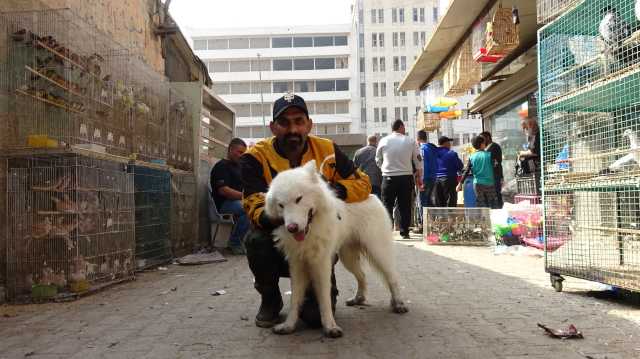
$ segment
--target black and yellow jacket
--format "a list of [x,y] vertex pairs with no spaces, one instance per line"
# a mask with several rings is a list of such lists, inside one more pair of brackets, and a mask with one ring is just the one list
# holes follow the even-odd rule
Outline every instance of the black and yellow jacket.
[[[265,200],[265,195],[272,180],[278,173],[291,168],[289,160],[280,154],[275,137],[261,141],[249,149],[241,158],[240,163],[243,182],[243,206],[254,227],[268,230],[273,228],[263,213]],[[333,187],[339,197],[348,203],[362,201],[368,198],[371,190],[371,186],[368,176],[354,166],[352,161],[330,140],[313,136],[309,136],[300,166],[314,159],[324,179]]]

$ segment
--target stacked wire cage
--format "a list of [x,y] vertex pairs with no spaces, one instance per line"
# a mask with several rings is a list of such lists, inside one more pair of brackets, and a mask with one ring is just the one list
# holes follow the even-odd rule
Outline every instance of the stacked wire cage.
[[104,152],[120,155],[129,155],[130,134],[122,117],[115,112],[117,83],[126,81],[128,52],[91,26],[82,22],[68,10],[48,10],[43,11],[0,13],[0,54],[3,70],[2,92],[6,99],[2,117],[2,146],[8,148],[45,148],[79,145],[97,148]]
[[171,89],[170,94],[169,121],[169,153],[167,163],[175,168],[187,171],[192,171],[194,167],[194,140],[193,121],[192,106],[181,92]]
[[133,183],[125,162],[112,158],[96,157],[62,152],[58,154],[31,155],[9,158],[8,162],[7,215],[7,291],[9,300],[19,301],[26,299],[50,299],[57,296],[87,292],[115,282],[132,278],[134,267],[134,212]]
[[171,177],[171,242],[172,252],[175,257],[182,256],[193,252],[198,245],[198,212],[196,196],[197,186],[197,181],[194,173],[178,170],[171,170]]
[[640,13],[635,11],[635,0],[581,0],[571,7],[539,31],[539,50],[540,117],[542,121],[543,166],[543,193],[545,212],[546,269],[551,275],[552,284],[558,291],[562,290],[562,274],[604,283],[630,290],[640,290],[640,156],[636,136],[640,130],[640,28]]
[[169,261],[172,257],[170,241],[171,193],[171,176],[169,170],[163,166],[137,162],[129,166],[129,170],[134,178],[135,218],[135,253],[137,269],[145,269]]
[[464,245],[488,245],[492,234],[490,212],[490,208],[443,208],[423,207],[423,232],[424,240],[429,244]]

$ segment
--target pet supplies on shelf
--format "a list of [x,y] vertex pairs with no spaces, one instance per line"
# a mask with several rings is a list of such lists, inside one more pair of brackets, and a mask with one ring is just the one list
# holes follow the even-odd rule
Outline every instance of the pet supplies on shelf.
[[425,241],[429,244],[444,244],[453,245],[457,244],[466,245],[488,245],[491,235],[491,225],[490,210],[487,208],[437,208],[425,207],[423,219],[424,237]]
[[53,297],[77,295],[116,282],[133,278],[134,264],[134,214],[133,179],[127,172],[126,159],[105,155],[98,157],[81,155],[76,153],[59,151],[12,157],[8,159],[7,220],[7,288],[9,300],[14,301],[49,299]]
[[637,21],[634,9],[636,1],[628,0],[613,2],[602,0],[589,0],[576,3],[544,27],[539,33],[540,101],[539,112],[542,126],[543,176],[545,215],[545,238],[566,239],[564,245],[552,252],[547,250],[545,266],[557,291],[563,290],[561,274],[599,282],[635,291],[640,290],[640,169],[637,139],[640,128],[640,109],[637,100],[640,95],[640,46],[637,35],[632,30]]

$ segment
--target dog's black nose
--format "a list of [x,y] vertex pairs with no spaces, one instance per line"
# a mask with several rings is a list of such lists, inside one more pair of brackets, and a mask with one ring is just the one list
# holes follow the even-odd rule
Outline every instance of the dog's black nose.
[[295,233],[299,232],[299,228],[297,224],[288,224],[287,226],[287,230],[291,233]]

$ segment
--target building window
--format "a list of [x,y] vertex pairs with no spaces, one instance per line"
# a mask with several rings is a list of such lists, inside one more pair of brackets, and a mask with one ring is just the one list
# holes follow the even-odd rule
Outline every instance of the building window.
[[250,104],[236,104],[233,106],[236,110],[236,116],[239,117],[250,117],[251,113]]
[[399,23],[404,23],[404,8],[400,8],[399,10],[398,8],[398,17]]
[[252,86],[251,93],[254,94],[258,94],[263,93],[263,94],[267,93],[271,93],[271,83],[269,82],[252,82],[251,88]]
[[250,48],[269,48],[269,39],[267,38],[251,38],[250,41]]
[[294,85],[294,89],[296,93],[305,92],[315,92],[315,85],[314,81],[296,81]]
[[377,33],[372,33],[372,47],[378,47]]
[[374,122],[379,122],[380,120],[380,115],[379,110],[381,109],[377,108],[374,108]]
[[378,59],[377,57],[373,57],[372,60],[372,72],[378,72]]
[[317,102],[316,105],[316,113],[319,114],[335,114],[335,103],[333,102]]
[[207,50],[207,40],[194,40],[194,50]]
[[420,8],[419,11],[419,17],[420,23],[425,23],[425,8]]
[[418,22],[418,8],[413,8],[413,22],[416,23]]
[[236,136],[237,136],[241,138],[251,138],[251,134],[250,127],[236,127]]
[[331,36],[322,36],[320,37],[314,37],[314,47],[321,47],[334,46],[334,41],[333,43],[334,38]]
[[383,24],[384,22],[384,9],[378,9],[378,22],[379,24]]
[[270,114],[271,110],[271,105],[269,104],[263,104],[265,105],[257,104],[251,104],[251,116],[254,117],[268,116]]
[[393,70],[395,71],[399,71],[400,69],[399,57],[398,56],[394,56],[393,59]]
[[372,24],[376,24],[377,22],[377,14],[376,9],[372,9],[371,12],[371,22]]
[[348,91],[349,89],[349,80],[336,80],[336,86],[335,84],[336,90],[337,91]]
[[408,107],[403,107],[402,110],[402,119],[404,122],[408,122]]
[[349,112],[349,102],[347,101],[337,101],[336,104],[336,114],[348,114]]
[[379,97],[379,85],[376,81],[376,83],[373,83],[373,96],[375,97]]
[[294,37],[293,40],[293,47],[313,47],[313,38],[311,37]]
[[387,120],[387,108],[381,108],[381,122],[386,122]]
[[272,38],[272,47],[275,48],[291,48],[292,46],[292,38],[290,37],[274,37],[276,38]]
[[348,67],[348,57],[340,57],[336,58],[336,69],[347,69]]
[[438,13],[439,11],[438,7],[433,7],[432,16],[433,14],[433,20],[434,24],[437,23],[439,14]]
[[364,73],[365,71],[365,59],[364,57],[360,57],[360,72]]
[[360,96],[364,98],[366,95],[366,84],[364,83],[360,83]]
[[395,107],[394,109],[395,115],[394,120],[400,119],[401,117],[401,108],[399,107]]
[[275,81],[274,83],[273,81],[273,93],[279,94],[292,92],[293,88],[293,84],[294,83],[290,82]]
[[393,91],[394,89],[394,96],[399,96],[399,82],[394,82],[393,87],[394,85]]
[[401,59],[400,69],[401,71],[405,71],[406,69],[406,56],[401,56],[400,61]]
[[294,62],[294,70],[314,70],[314,59],[310,58],[312,59],[295,59]]
[[399,43],[400,47],[405,47],[406,40],[405,37],[405,32],[400,32],[399,35]]
[[386,82],[382,82],[381,84],[380,82],[380,96],[382,97],[386,97]]
[[365,40],[364,35],[365,34],[361,33],[359,35],[359,46],[360,48],[364,48],[364,44]]
[[361,108],[361,123],[366,123],[367,115],[367,113],[366,108]]
[[386,68],[385,57],[380,57],[379,60],[379,71],[381,72],[385,72],[386,70]]
[[336,83],[334,80],[318,80],[320,81],[316,81],[316,91],[319,92],[324,92],[335,91],[335,87]]
[[413,45],[415,46],[419,46],[419,32],[413,32]]
[[336,36],[334,39],[334,46],[348,46],[348,37],[346,36]]
[[315,61],[315,68],[316,70],[327,69],[335,69],[336,65],[335,62],[335,58],[316,58]]
[[244,61],[230,61],[230,72],[250,72],[250,62],[251,61],[248,60]]
[[396,32],[393,32],[392,35],[392,46],[395,47],[393,48],[398,47],[399,41],[398,35],[400,35]]
[[251,63],[251,71],[255,72],[262,71],[271,71],[271,60],[266,59],[261,59],[259,60],[252,60]]
[[379,42],[379,47],[383,48],[384,46],[384,33],[380,33],[378,34]]
[[229,83],[214,83],[213,86],[213,90],[216,94],[223,95],[230,94],[229,85]]
[[426,43],[426,32],[422,31],[420,34],[420,41],[422,46],[424,46]]
[[251,92],[251,86],[250,82],[234,82],[236,83],[231,83],[231,94],[250,94]]
[[394,24],[398,22],[397,11],[398,9],[396,8],[392,8],[392,23],[394,23]]
[[213,61],[209,64],[212,64],[213,72],[229,72],[229,62],[227,61]]
[[249,47],[249,39],[247,38],[233,38],[229,40],[229,49],[248,49]]
[[363,9],[359,9],[358,12],[358,22],[362,24],[363,22],[364,24],[364,13]]
[[273,62],[273,71],[290,71],[293,69],[292,66],[292,60],[290,59],[274,59]]

